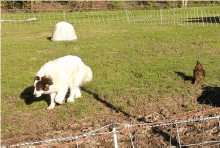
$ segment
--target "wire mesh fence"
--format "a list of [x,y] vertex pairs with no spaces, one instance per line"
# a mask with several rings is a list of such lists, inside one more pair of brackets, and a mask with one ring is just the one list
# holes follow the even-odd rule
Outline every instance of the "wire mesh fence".
[[38,26],[49,25],[53,25],[58,22],[62,21],[66,21],[75,25],[82,24],[140,24],[163,25],[175,25],[192,26],[196,25],[203,26],[217,26],[220,21],[220,11],[219,7],[214,7],[210,8],[201,8],[179,9],[171,9],[149,10],[131,10],[109,11],[99,11],[77,12],[73,12],[67,11],[59,12],[37,13],[2,13],[1,20],[3,26],[24,26],[33,25]]
[[152,141],[159,141],[158,146],[164,145],[171,146],[216,146],[220,144],[220,120],[219,112],[217,112],[220,108],[215,108],[208,110],[190,114],[179,118],[163,120],[151,123],[135,124],[112,123],[99,128],[89,132],[79,135],[71,137],[59,138],[26,143],[14,144],[9,146],[19,146],[36,145],[59,146],[65,146],[76,145],[74,146],[84,145],[89,144],[87,145],[100,146],[102,145],[107,146],[116,146],[114,147],[123,146],[130,146],[134,147],[142,145],[151,145],[152,143],[156,143]]

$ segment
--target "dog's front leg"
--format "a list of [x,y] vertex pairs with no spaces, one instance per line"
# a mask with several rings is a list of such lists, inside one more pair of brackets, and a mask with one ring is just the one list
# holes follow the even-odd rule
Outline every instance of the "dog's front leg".
[[57,93],[51,93],[50,96],[51,101],[49,107],[46,109],[53,109],[55,107],[55,103],[54,100]]

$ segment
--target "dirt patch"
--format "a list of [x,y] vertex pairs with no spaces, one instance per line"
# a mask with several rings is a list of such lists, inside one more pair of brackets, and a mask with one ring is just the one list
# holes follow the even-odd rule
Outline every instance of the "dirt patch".
[[[56,106],[57,110],[50,110],[40,109],[33,111],[26,112],[18,111],[14,112],[10,117],[10,121],[18,122],[19,117],[27,121],[19,123],[25,129],[21,130],[8,130],[8,135],[1,139],[2,145],[9,145],[13,144],[37,141],[82,135],[83,134],[88,133],[103,126],[110,124],[114,122],[127,125],[116,124],[117,131],[128,128],[127,124],[135,124],[153,123],[162,120],[180,117],[191,113],[207,109],[214,108],[208,105],[198,104],[197,100],[198,96],[191,97],[186,100],[180,100],[181,96],[175,95],[167,96],[167,98],[152,102],[152,100],[144,100],[137,102],[130,102],[131,104],[138,103],[139,107],[130,109],[125,111],[119,108],[113,106],[107,102],[103,95],[94,96],[99,103],[98,106],[103,108],[103,109],[83,119],[78,119],[74,118],[69,121],[56,124],[54,121],[58,119],[58,117],[56,113],[60,109],[70,109],[63,105]],[[141,126],[132,126],[133,130],[119,133],[117,134],[119,146],[132,146],[131,139],[132,139],[134,145],[141,146],[150,145],[159,146],[163,145],[170,146],[168,145],[179,146],[179,142],[176,125],[175,124],[171,126],[162,126],[150,128],[145,128],[137,129]],[[216,141],[220,138],[219,127],[218,129],[219,124],[217,119],[203,121],[178,124],[180,139],[181,144],[186,144],[199,143],[203,141]],[[79,142],[80,145],[92,145],[113,146],[113,136],[106,137]],[[211,117],[219,115],[219,110],[193,116],[192,118]],[[109,126],[97,132],[112,132],[112,126]],[[193,109],[189,109],[188,103],[190,102],[197,105]],[[64,142],[55,142],[49,144],[56,144]],[[5,120],[3,116],[2,120]],[[67,145],[71,145],[71,142]]]

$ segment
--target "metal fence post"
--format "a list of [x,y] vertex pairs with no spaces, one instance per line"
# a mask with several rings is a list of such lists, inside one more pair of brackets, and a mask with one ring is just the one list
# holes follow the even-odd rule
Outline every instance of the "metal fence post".
[[64,17],[65,22],[66,20],[65,10],[63,13]]
[[180,138],[178,125],[177,121],[175,121],[176,123],[177,134],[179,143],[180,148],[181,148],[181,143]]
[[203,26],[204,28],[204,24],[203,13],[201,9],[202,21]]
[[130,24],[130,21],[127,10],[125,11],[126,13],[126,15],[128,23]]
[[114,135],[113,133],[114,139],[114,147],[117,148],[118,148],[117,140],[116,129],[115,122],[113,122],[113,131]]

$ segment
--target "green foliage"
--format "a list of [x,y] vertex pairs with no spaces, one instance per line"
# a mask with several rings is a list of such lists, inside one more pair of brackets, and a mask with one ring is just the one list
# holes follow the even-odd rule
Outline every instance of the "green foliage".
[[108,3],[109,7],[108,5],[109,9],[120,10],[118,9],[123,9],[125,5],[125,2],[123,1],[119,2],[121,1],[110,1],[108,2],[109,4]]
[[[32,2],[32,5],[36,5],[40,10],[43,5],[48,3],[52,4],[57,3],[58,7],[54,8],[52,8],[55,12],[56,10],[54,9],[60,9],[61,6],[64,6],[66,8],[70,8],[72,12],[73,11],[88,11],[89,8],[107,9],[111,10],[138,9],[158,10],[160,9],[181,8],[182,4],[182,1],[107,1],[104,5],[106,6],[103,6],[103,2],[87,1],[60,1],[52,2],[54,1],[48,2],[50,1],[44,2],[32,1],[2,1],[1,4],[1,8],[6,9],[22,9],[26,10],[28,7],[29,9]],[[219,6],[220,5],[220,1],[188,1],[187,3],[187,7],[215,6]],[[104,8],[100,8],[100,6],[102,7]]]

